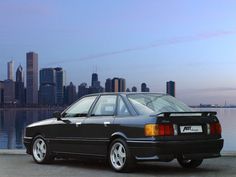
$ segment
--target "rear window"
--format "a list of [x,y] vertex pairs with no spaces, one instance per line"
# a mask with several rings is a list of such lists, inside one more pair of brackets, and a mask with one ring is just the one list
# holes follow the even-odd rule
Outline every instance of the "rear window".
[[128,97],[128,98],[131,103],[138,112],[140,114],[156,114],[164,112],[190,112],[193,110],[192,109],[182,102],[171,96],[166,95],[154,94],[131,94],[126,96]]

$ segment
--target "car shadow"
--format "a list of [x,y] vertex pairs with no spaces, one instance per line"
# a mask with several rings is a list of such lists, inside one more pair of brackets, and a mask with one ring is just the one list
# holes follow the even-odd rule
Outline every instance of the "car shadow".
[[[205,165],[203,161],[203,165],[197,168],[193,169],[187,169],[180,167],[176,161],[174,161],[169,163],[161,162],[152,162],[140,163],[136,164],[135,168],[131,171],[133,175],[134,174],[152,175],[157,175],[155,174],[164,175],[174,176],[178,175],[183,176],[188,176],[193,174],[197,174],[200,176],[207,173],[211,172],[212,173],[216,173],[221,171],[219,168]],[[58,159],[60,160],[55,160],[53,164],[55,165],[62,166],[66,166],[72,168],[80,168],[88,170],[110,172],[112,171],[108,164],[103,161],[95,160],[79,160],[67,159],[69,160],[62,159]]]

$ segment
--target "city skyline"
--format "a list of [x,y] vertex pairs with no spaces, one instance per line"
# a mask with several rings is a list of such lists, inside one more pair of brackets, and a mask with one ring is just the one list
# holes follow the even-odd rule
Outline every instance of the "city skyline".
[[[179,85],[176,91],[176,97],[188,104],[194,105],[202,103],[222,104],[226,103],[231,104],[236,104],[236,83],[234,79],[236,63],[236,54],[235,50],[236,42],[236,25],[234,21],[236,17],[236,1],[218,2],[210,0],[196,2],[186,0],[169,2],[152,0],[148,3],[137,0],[111,2],[107,0],[91,2],[85,1],[70,1],[70,3],[63,1],[21,1],[11,0],[6,2],[0,2],[0,18],[1,22],[0,39],[1,52],[0,57],[0,66],[4,66],[11,60],[15,60],[15,66],[21,65],[26,68],[24,60],[26,51],[34,51],[39,53],[40,62],[39,69],[47,67],[63,67],[67,72],[68,81],[72,81],[77,85],[85,81],[90,84],[90,73],[94,73],[96,66],[103,86],[107,78],[115,76],[127,79],[127,87],[131,89],[134,85],[139,86],[144,80],[153,92],[165,92],[166,81],[173,80]],[[7,78],[7,68],[0,68],[0,80]]]
[[[25,80],[24,69],[21,64],[17,68],[14,72],[14,60],[7,62],[7,78],[1,81],[0,82],[0,105],[5,106],[9,105],[24,106],[55,106],[70,105],[79,98],[85,95],[94,93],[109,92],[130,92],[132,89],[132,92],[137,92],[136,86],[134,86],[130,89],[126,87],[126,78],[113,77],[113,79],[107,78],[105,84],[103,88],[99,79],[98,73],[93,72],[91,78],[91,83],[90,87],[85,81],[78,85],[78,92],[77,87],[71,80],[69,85],[66,84],[66,73],[64,69],[60,67],[51,68],[53,67],[42,68],[39,71],[38,66],[39,64],[38,53],[30,51],[26,53],[26,82]],[[150,92],[150,90],[146,83],[141,83],[141,92]],[[13,77],[15,71],[17,77]]]

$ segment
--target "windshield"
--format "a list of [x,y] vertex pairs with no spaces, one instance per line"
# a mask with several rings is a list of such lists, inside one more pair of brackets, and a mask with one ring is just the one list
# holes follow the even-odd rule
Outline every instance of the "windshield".
[[171,96],[158,94],[131,94],[126,96],[128,97],[128,98],[133,105],[136,110],[137,110],[139,114],[156,114],[164,112],[189,112],[193,111],[191,110],[192,109],[182,102]]

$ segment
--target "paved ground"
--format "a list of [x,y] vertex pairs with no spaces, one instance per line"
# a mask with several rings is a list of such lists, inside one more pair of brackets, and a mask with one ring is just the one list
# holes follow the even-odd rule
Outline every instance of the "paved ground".
[[134,172],[124,174],[113,172],[108,166],[101,162],[86,162],[71,160],[56,160],[53,164],[47,165],[41,165],[35,164],[31,157],[27,155],[0,155],[0,177],[111,177],[128,176],[132,177],[137,176],[153,176],[166,177],[170,176],[179,177],[212,177],[236,177],[236,157],[222,157],[217,159],[213,159],[205,160],[202,165],[198,168],[193,170],[189,170],[183,169],[178,165],[176,161],[169,163],[146,163],[138,164]]

